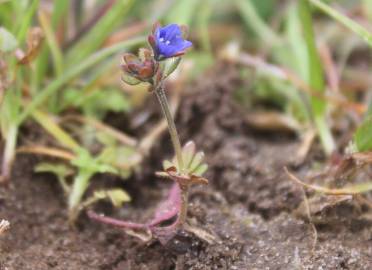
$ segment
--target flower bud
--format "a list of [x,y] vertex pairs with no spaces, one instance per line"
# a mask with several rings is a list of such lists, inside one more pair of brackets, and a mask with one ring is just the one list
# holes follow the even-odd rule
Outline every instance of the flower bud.
[[123,80],[129,84],[134,85],[132,84],[137,84],[141,82],[150,82],[155,74],[156,73],[158,64],[154,60],[150,50],[141,48],[139,51],[139,57],[131,53],[127,53],[123,55],[124,64],[122,66],[124,73]]

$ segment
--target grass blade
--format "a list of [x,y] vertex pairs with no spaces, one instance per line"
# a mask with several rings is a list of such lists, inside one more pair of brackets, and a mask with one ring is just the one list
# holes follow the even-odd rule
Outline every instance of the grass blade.
[[68,148],[71,150],[76,151],[81,148],[80,147],[78,143],[67,133],[59,126],[47,115],[44,113],[40,111],[35,110],[32,114],[33,118],[46,130],[63,146]]
[[319,0],[306,0],[308,1],[328,15],[339,22],[362,38],[362,39],[368,43],[368,45],[372,47],[372,33],[371,33],[365,28],[351,19],[347,17],[328,5]]
[[256,35],[269,44],[274,45],[280,43],[281,39],[261,18],[258,14],[254,6],[251,1],[243,0],[235,0],[235,5],[236,3],[237,8],[246,24],[248,26],[254,31]]
[[59,47],[51,26],[44,12],[40,11],[38,15],[38,18],[44,33],[45,34],[47,43],[50,49],[53,60],[54,67],[56,76],[61,76],[63,72],[63,59],[61,51]]
[[112,32],[117,25],[121,22],[127,13],[130,9],[134,1],[132,0],[120,0],[115,3],[110,10],[106,13],[104,17],[100,19],[94,27],[76,44],[71,49],[68,53],[66,62],[69,67],[71,67],[89,55],[100,47],[108,36],[108,33]]
[[354,135],[354,141],[359,152],[370,151],[372,150],[372,114],[370,114],[363,122],[359,128],[357,130]]
[[[299,12],[301,19],[304,37],[307,48],[309,71],[308,81],[311,88],[320,92],[325,92],[325,85],[322,66],[318,52],[314,35],[310,5],[307,0],[301,0],[299,3]],[[322,144],[326,154],[331,154],[335,148],[335,144],[331,133],[325,119],[326,113],[326,102],[312,95],[311,100],[311,105],[315,123],[317,127]]]
[[26,107],[22,114],[20,116],[18,120],[19,123],[23,122],[31,113],[49,97],[59,90],[62,86],[70,81],[80,74],[98,63],[113,54],[139,44],[143,43],[145,37],[139,37],[119,43],[101,50],[91,56],[79,64],[69,68],[66,72],[40,91]]
[[53,10],[53,14],[51,18],[51,21],[52,27],[55,31],[56,30],[61,19],[68,10],[70,3],[70,1],[62,0],[55,0],[54,3]]
[[[20,26],[20,27],[17,32],[17,38],[20,43],[25,39],[27,32],[31,24],[32,20],[33,17],[36,11],[39,6],[39,0],[34,0],[31,4],[26,13],[22,18],[22,23]],[[21,16],[22,16],[22,14],[18,14]]]
[[[33,95],[36,93],[48,70],[48,60],[49,54],[48,48],[44,47],[38,58],[36,59],[35,68],[35,72],[33,72],[31,79],[31,94]],[[70,1],[60,0],[55,0],[53,8],[53,14],[51,18],[52,30],[53,34],[57,32],[57,29],[60,24],[62,19],[68,10]],[[60,45],[56,44],[60,47]]]

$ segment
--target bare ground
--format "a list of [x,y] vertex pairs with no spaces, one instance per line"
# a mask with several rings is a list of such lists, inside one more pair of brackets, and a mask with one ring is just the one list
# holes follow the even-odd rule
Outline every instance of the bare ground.
[[[314,149],[303,164],[298,165],[295,154],[300,142],[294,136],[280,133],[263,133],[252,130],[244,121],[241,110],[237,110],[232,100],[233,91],[244,83],[233,69],[222,66],[203,77],[208,78],[195,83],[183,98],[177,121],[183,140],[194,139],[198,148],[205,150],[210,168],[206,176],[210,181],[209,187],[193,187],[190,197],[189,219],[191,223],[214,234],[217,240],[215,244],[208,244],[192,236],[179,237],[165,247],[156,242],[142,243],[118,229],[95,223],[82,215],[76,228],[68,227],[63,194],[54,177],[47,174],[33,174],[32,167],[37,159],[33,157],[19,156],[15,164],[11,185],[0,189],[0,217],[10,221],[11,229],[0,238],[0,270],[89,269],[117,270],[122,269],[160,270],[175,269],[176,261],[183,257],[184,269],[361,269],[372,269],[372,226],[370,210],[358,206],[352,199],[345,200],[317,212],[314,217],[318,238],[314,249],[314,232],[305,215],[296,210],[303,201],[303,193],[300,187],[289,180],[283,169],[284,165],[303,175],[310,170],[313,161],[322,162],[319,150]],[[105,176],[99,176],[94,180],[96,185],[120,185],[129,191],[135,201],[116,211],[105,205],[101,206],[107,213],[133,220],[142,220],[151,214],[161,197],[165,195],[168,184],[149,173],[161,167],[158,158],[165,158],[170,149],[164,150],[159,145],[169,144],[168,139],[165,135],[147,162],[146,170],[124,182]],[[316,195],[310,193],[311,200]]]

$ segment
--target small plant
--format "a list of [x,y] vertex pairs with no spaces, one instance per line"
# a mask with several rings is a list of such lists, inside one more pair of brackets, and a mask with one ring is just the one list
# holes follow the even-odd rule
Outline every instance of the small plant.
[[[158,239],[164,244],[176,235],[179,229],[187,227],[186,222],[188,202],[188,195],[190,186],[196,184],[208,184],[208,180],[202,177],[208,166],[203,162],[204,158],[204,152],[196,152],[195,144],[191,141],[187,143],[182,147],[175,124],[167,99],[164,89],[165,80],[177,67],[181,60],[181,57],[192,44],[190,41],[186,40],[187,28],[176,24],[172,24],[162,27],[158,24],[154,24],[152,34],[147,37],[152,49],[140,48],[138,57],[132,54],[127,53],[123,57],[125,63],[122,67],[124,72],[123,80],[127,83],[132,85],[145,82],[150,84],[151,90],[156,96],[162,109],[163,114],[167,121],[169,131],[175,154],[175,156],[171,162],[167,160],[163,162],[163,167],[164,171],[156,173],[158,176],[165,177],[175,181],[167,200],[161,203],[152,220],[143,224],[122,221],[98,215],[90,210],[87,214],[92,218],[105,223],[125,228],[127,232],[144,240],[148,240],[154,237]],[[163,226],[166,222],[168,225],[170,221],[170,225]]]

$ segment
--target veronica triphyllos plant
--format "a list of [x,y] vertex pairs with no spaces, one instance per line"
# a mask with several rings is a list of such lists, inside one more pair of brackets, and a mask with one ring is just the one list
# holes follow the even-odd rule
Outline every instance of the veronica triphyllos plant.
[[145,223],[138,223],[123,221],[97,214],[92,211],[88,211],[88,215],[92,218],[101,222],[121,227],[125,229],[127,233],[134,235],[144,240],[149,240],[155,237],[164,244],[174,237],[178,232],[186,227],[187,223],[188,194],[190,186],[196,184],[208,184],[208,180],[202,177],[208,166],[204,162],[204,153],[196,151],[195,143],[191,141],[187,143],[182,147],[171,111],[167,99],[164,88],[166,78],[176,69],[181,60],[181,58],[192,45],[190,41],[186,40],[187,28],[176,24],[172,24],[162,27],[157,22],[148,38],[151,49],[145,48],[140,48],[137,55],[127,53],[123,55],[124,64],[122,65],[123,73],[123,81],[129,84],[133,85],[141,83],[147,83],[151,85],[150,90],[156,97],[158,101],[168,125],[168,128],[175,154],[174,158],[170,161],[167,160],[163,162],[163,171],[155,173],[159,176],[173,180],[175,182],[171,188],[168,197],[165,201],[161,202],[152,219]]

